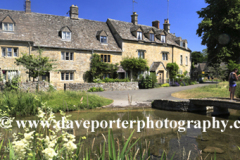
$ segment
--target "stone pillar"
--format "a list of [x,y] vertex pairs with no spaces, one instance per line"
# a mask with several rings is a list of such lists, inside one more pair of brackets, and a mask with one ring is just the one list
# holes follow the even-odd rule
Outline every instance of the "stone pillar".
[[213,111],[212,116],[226,116],[230,115],[230,111],[229,113],[228,108],[218,107],[219,106],[214,106],[214,113]]

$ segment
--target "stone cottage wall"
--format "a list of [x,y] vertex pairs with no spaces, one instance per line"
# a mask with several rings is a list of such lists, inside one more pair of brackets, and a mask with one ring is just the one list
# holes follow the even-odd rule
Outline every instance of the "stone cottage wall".
[[86,91],[93,87],[101,87],[106,91],[115,91],[132,90],[137,90],[139,89],[138,84],[138,82],[116,82],[112,83],[68,83],[64,84],[64,88],[65,90],[80,91]]

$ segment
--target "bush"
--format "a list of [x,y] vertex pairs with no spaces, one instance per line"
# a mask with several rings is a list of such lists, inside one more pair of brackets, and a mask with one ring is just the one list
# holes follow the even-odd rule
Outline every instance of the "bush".
[[235,96],[238,98],[240,98],[240,83],[237,83],[236,91],[235,92]]
[[104,91],[104,89],[100,87],[93,87],[89,89],[88,92],[100,92]]
[[194,82],[190,82],[190,85],[194,85],[195,83]]
[[152,87],[155,87],[156,82],[157,84],[157,79],[155,71],[153,74],[151,71],[150,76],[152,80]]
[[164,87],[169,87],[170,86],[169,83],[165,83],[160,86]]
[[168,63],[166,69],[167,67],[168,72],[169,70],[169,75],[171,79],[174,78],[176,78],[178,72],[179,66],[175,63]]
[[104,82],[100,79],[94,79],[93,82],[96,83],[102,83]]
[[155,83],[154,86],[154,88],[158,88],[161,87],[161,84]]
[[128,78],[124,79],[114,79],[110,78],[106,78],[102,80],[103,82],[107,83],[120,82],[130,82],[130,80]]

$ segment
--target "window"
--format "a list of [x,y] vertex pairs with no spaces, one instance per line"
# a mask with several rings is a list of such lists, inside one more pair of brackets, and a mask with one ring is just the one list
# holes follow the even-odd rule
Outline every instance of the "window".
[[154,34],[152,33],[150,33],[150,41],[154,41],[155,39]]
[[182,60],[183,56],[181,54],[180,57],[180,64],[183,65],[183,58]]
[[165,35],[161,35],[161,42],[163,43],[167,42],[166,41]]
[[71,40],[71,32],[69,32],[63,31],[62,34],[62,39],[65,40]]
[[183,74],[182,70],[179,70],[179,74],[182,75]]
[[188,49],[188,44],[186,42],[185,45],[186,49]]
[[180,47],[183,47],[183,41],[180,41]]
[[103,74],[103,79],[108,78],[110,78],[110,74],[109,73],[107,74]]
[[3,23],[3,30],[6,31],[14,31],[14,24],[12,23]]
[[104,62],[111,62],[111,55],[101,55],[101,61]]
[[61,80],[70,81],[74,80],[74,73],[72,72],[65,72],[63,73],[62,71],[61,76]]
[[103,43],[107,43],[107,37],[105,36],[100,36],[100,42]]
[[144,51],[138,51],[138,58],[140,58],[144,59],[145,58]]
[[12,56],[17,57],[18,57],[18,48],[2,48],[2,57],[6,57],[4,56],[10,57],[14,57]]
[[186,65],[188,65],[188,57],[186,55]]
[[142,40],[142,32],[138,31],[137,34],[137,38],[138,40]]
[[61,60],[74,60],[74,53],[72,52],[61,52]]
[[168,53],[164,52],[162,54],[162,60],[168,60]]

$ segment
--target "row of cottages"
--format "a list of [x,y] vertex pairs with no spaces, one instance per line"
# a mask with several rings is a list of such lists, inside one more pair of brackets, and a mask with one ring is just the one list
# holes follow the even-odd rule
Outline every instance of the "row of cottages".
[[[25,11],[17,11],[0,9],[0,19],[1,23],[0,34],[0,44],[1,50],[0,67],[6,81],[11,72],[20,71],[23,82],[29,80],[26,69],[21,66],[15,66],[15,58],[20,56],[24,53],[29,54],[38,54],[37,50],[39,46],[44,49],[43,56],[47,56],[56,61],[55,65],[56,69],[39,78],[42,80],[48,80],[59,89],[63,89],[64,83],[84,83],[84,73],[90,69],[91,56],[94,53],[100,54],[104,62],[111,63],[119,63],[125,57],[139,57],[147,59],[149,70],[156,73],[161,84],[169,77],[166,68],[167,63],[175,62],[179,65],[181,74],[186,71],[190,72],[190,51],[187,45],[187,40],[183,40],[170,33],[170,25],[168,20],[164,20],[163,29],[160,29],[160,22],[156,21],[152,22],[152,26],[138,25],[138,16],[135,11],[131,17],[131,22],[126,22],[110,19],[105,22],[96,21],[79,18],[78,13],[78,7],[73,5],[70,8],[69,17],[35,13],[31,12],[31,4],[30,0],[26,0],[25,5]],[[118,72],[120,78],[124,78],[128,75],[120,66]]]

